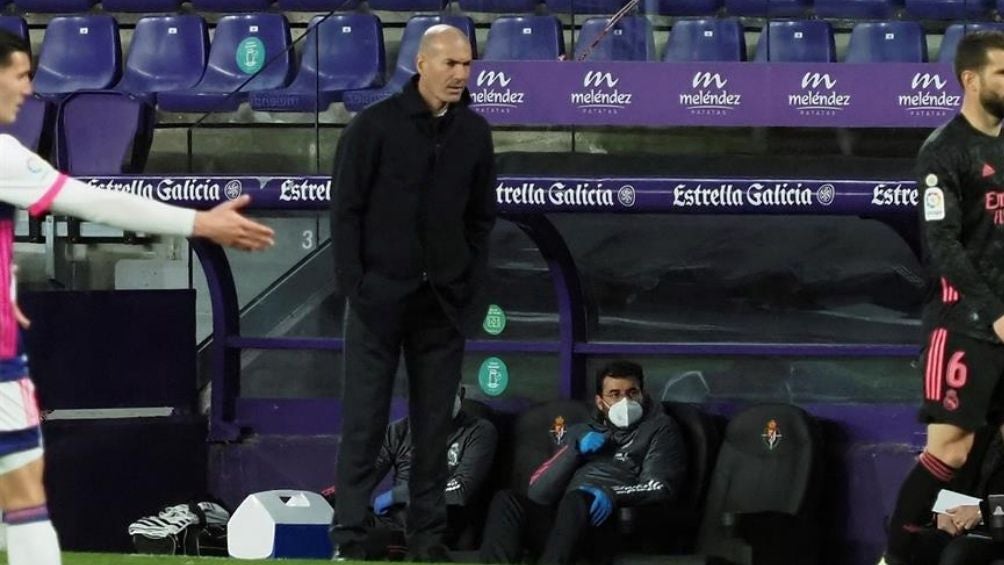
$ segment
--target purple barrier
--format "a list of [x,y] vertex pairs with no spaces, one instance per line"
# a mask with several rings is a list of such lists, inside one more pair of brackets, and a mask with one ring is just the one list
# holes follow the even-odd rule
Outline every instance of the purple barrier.
[[949,119],[961,104],[961,91],[950,65],[916,63],[847,64],[843,63],[796,63],[774,64],[738,63],[572,62],[550,61],[515,62],[474,61],[471,85],[473,108],[495,125],[717,126],[872,127],[937,127]]
[[[919,201],[914,181],[892,180],[730,179],[655,178],[519,177],[512,176],[498,178],[495,194],[502,213],[581,212],[646,213],[867,215],[872,216],[911,213]],[[323,210],[329,207],[331,186],[329,177],[315,176],[306,177],[268,176],[259,177],[205,176],[145,177],[106,177],[83,179],[90,184],[105,189],[122,191],[173,204],[203,208],[246,194],[252,195],[252,208],[276,210]]]

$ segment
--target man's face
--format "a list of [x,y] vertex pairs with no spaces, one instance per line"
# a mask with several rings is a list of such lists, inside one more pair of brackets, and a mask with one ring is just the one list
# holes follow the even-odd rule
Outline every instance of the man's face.
[[998,120],[1004,119],[1004,50],[992,49],[987,52],[987,63],[979,72],[977,76],[977,95],[983,109]]
[[449,37],[435,42],[426,53],[419,54],[417,61],[417,67],[424,90],[441,104],[454,103],[459,101],[469,79],[472,56],[469,42],[462,37]]
[[31,66],[30,58],[23,52],[13,52],[9,57],[8,64],[0,69],[0,123],[7,124],[14,122],[24,99],[32,93],[32,87],[30,74]]
[[598,410],[606,414],[610,406],[626,397],[637,402],[641,403],[643,399],[644,393],[638,380],[632,377],[625,378],[613,376],[608,376],[603,379],[602,386],[602,393],[596,396],[595,400]]

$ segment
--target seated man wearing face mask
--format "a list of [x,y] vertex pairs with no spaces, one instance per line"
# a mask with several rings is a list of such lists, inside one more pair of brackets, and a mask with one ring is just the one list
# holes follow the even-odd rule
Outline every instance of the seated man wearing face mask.
[[595,403],[597,412],[593,421],[571,427],[554,455],[532,474],[526,497],[511,490],[499,492],[491,502],[480,553],[484,563],[519,563],[527,550],[541,564],[569,564],[575,562],[582,545],[591,545],[590,558],[601,561],[612,557],[616,533],[615,515],[618,508],[669,501],[677,495],[685,480],[687,463],[684,440],[678,425],[644,394],[643,367],[630,361],[613,361],[597,372]]
[[[462,410],[462,401],[465,396],[465,389],[462,385],[454,399],[453,412],[453,428],[448,440],[447,461],[449,476],[445,492],[448,522],[444,543],[453,550],[459,536],[470,522],[470,506],[486,478],[493,462],[497,443],[497,432],[491,422]],[[406,509],[409,501],[409,480],[412,457],[411,431],[408,418],[402,418],[389,425],[375,465],[375,482],[379,482],[391,471],[393,480],[391,487],[377,495],[373,502],[373,523],[367,543],[367,554],[377,557],[382,555],[393,556],[403,550]],[[334,508],[336,494],[332,486],[322,492]]]

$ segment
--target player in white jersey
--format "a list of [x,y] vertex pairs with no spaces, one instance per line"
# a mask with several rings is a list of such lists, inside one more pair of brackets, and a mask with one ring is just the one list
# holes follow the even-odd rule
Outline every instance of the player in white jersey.
[[[13,263],[13,223],[15,208],[25,208],[34,216],[51,211],[117,227],[125,230],[170,235],[205,237],[222,244],[246,250],[260,250],[272,245],[273,230],[241,216],[239,210],[248,204],[249,198],[244,196],[203,212],[168,205],[127,194],[97,189],[62,174],[10,136],[0,134],[0,506],[7,529],[8,564],[13,565],[57,565],[61,562],[58,539],[49,519],[42,480],[43,464],[39,414],[27,368],[27,358],[20,352],[19,327],[27,327],[29,322],[17,307]],[[30,63],[27,44],[17,36],[0,31],[0,123],[13,123],[24,99],[31,94]]]

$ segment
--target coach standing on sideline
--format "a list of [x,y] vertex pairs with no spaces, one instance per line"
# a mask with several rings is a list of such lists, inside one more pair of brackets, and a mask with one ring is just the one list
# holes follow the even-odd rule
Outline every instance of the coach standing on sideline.
[[416,60],[417,74],[398,94],[363,111],[346,126],[338,145],[333,176],[332,223],[336,281],[347,298],[341,438],[336,469],[337,517],[332,536],[340,558],[365,559],[366,517],[375,481],[374,466],[388,421],[393,382],[402,348],[408,373],[409,407],[414,452],[406,530],[410,561],[448,561],[443,539],[447,521],[444,494],[447,478],[446,451],[454,396],[460,380],[465,340],[463,331],[474,293],[486,268],[488,238],[496,217],[494,151],[487,122],[468,108],[470,97],[466,89],[472,58],[470,42],[463,32],[448,25],[435,25],[424,34]]

